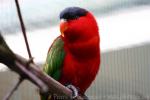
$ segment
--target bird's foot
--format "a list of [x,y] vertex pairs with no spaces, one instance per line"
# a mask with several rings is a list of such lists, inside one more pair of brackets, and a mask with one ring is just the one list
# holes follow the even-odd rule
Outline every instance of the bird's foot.
[[73,100],[79,96],[78,89],[73,85],[70,84],[65,87],[69,88],[72,92],[72,100]]

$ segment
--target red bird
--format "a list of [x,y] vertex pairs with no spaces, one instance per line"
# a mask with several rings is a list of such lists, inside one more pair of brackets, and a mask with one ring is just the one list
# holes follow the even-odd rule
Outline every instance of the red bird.
[[[100,40],[98,28],[96,21],[93,15],[88,11],[82,8],[76,7],[71,7],[64,9],[60,14],[60,18],[61,22],[60,23],[60,27],[61,35],[56,38],[49,50],[44,68],[44,71],[49,75],[64,85],[68,85],[69,88],[73,88],[73,91],[77,92],[74,88],[75,87],[76,87],[80,95],[84,95],[85,92],[95,78],[100,66]],[[41,100],[47,100],[47,97],[43,97],[43,99]],[[76,96],[74,92],[74,96],[76,97],[77,95]]]

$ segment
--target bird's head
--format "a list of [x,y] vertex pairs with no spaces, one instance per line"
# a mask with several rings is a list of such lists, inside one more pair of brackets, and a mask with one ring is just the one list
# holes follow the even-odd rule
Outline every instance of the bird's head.
[[98,33],[98,27],[95,19],[93,15],[88,11],[82,8],[78,7],[71,7],[64,9],[60,14],[60,21],[61,19],[60,25],[60,29],[62,38],[63,38],[70,43],[73,42],[81,41],[85,41],[90,39],[95,36],[99,36]]

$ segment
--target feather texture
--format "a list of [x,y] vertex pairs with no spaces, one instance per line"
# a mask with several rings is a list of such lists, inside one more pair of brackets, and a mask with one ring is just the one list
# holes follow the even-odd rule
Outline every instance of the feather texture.
[[[62,47],[64,47],[64,43],[61,38],[62,37],[57,37],[59,38],[56,38],[49,50],[47,55],[46,62],[44,65],[43,70],[45,73],[52,77],[56,80],[59,80],[61,75],[61,69],[63,62],[65,54],[64,48]],[[52,95],[51,95],[47,94],[49,95],[41,95],[41,100],[52,100]]]
[[56,80],[59,80],[61,72],[61,67],[64,59],[65,53],[64,49],[63,46],[64,48],[64,43],[61,38],[62,37],[58,37],[54,42],[49,50],[47,57],[46,62],[44,66],[43,71],[52,77]]

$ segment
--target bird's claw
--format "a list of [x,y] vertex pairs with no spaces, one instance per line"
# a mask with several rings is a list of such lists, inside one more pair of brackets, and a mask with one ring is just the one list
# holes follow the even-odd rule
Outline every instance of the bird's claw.
[[73,100],[79,96],[78,91],[79,90],[75,87],[76,86],[70,85],[65,86],[70,89],[72,92],[72,98]]

